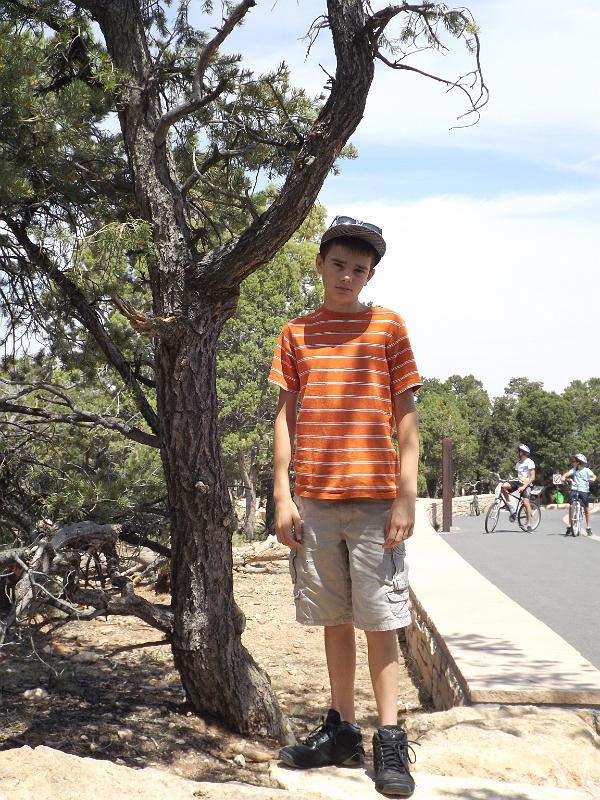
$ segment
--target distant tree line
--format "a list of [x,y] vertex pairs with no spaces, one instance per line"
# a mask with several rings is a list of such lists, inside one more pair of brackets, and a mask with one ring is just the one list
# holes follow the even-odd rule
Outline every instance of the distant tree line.
[[460,493],[467,481],[481,480],[484,486],[492,488],[494,481],[489,472],[499,472],[503,477],[513,473],[516,460],[516,446],[522,442],[529,446],[537,468],[536,484],[550,486],[553,473],[566,471],[571,453],[583,452],[594,470],[600,468],[600,378],[592,378],[587,381],[574,381],[561,393],[546,391],[542,383],[522,377],[510,379],[503,395],[491,399],[480,381],[471,375],[464,377],[453,375],[445,381],[426,379],[417,399],[421,436],[421,467],[419,477],[419,494],[435,497],[441,493],[441,441],[444,436],[452,437],[454,445],[455,493]]

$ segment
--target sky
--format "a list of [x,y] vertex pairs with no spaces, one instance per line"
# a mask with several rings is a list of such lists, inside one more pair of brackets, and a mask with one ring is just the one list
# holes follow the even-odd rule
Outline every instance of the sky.
[[[600,96],[596,84],[600,61],[595,34],[600,28],[600,7],[595,0],[531,0],[472,0],[469,6],[480,30],[482,68],[491,97],[476,126],[456,129],[456,118],[466,110],[464,96],[423,77],[378,65],[365,116],[351,140],[359,152],[357,160],[341,162],[341,175],[328,177],[318,199],[328,210],[328,220],[341,213],[381,225],[389,248],[362,298],[398,310],[405,318],[422,375],[443,380],[452,374],[474,374],[493,397],[502,393],[510,378],[520,376],[543,382],[546,389],[560,392],[573,380],[600,376],[598,341],[600,300]],[[243,53],[245,62],[257,72],[275,68],[282,60],[289,64],[294,84],[317,96],[323,89],[327,72],[335,71],[331,39],[325,30],[307,56],[306,30],[326,5],[316,0],[260,0],[223,50]],[[422,52],[412,64],[453,80],[470,69],[468,53],[459,41],[445,55]]]

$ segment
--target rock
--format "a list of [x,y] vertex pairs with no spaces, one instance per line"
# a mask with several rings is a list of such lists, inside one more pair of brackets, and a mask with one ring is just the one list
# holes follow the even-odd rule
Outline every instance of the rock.
[[481,705],[456,707],[446,711],[409,717],[405,722],[409,740],[418,741],[417,756],[417,770],[430,773],[459,776],[480,775],[496,780],[578,789],[600,786],[600,737],[594,728],[591,715],[583,715],[575,711],[556,707],[516,706],[487,707]]
[[22,694],[22,697],[27,700],[41,700],[47,698],[50,694],[46,690],[40,687],[36,687],[38,688],[25,690]]
[[74,663],[89,664],[95,663],[101,659],[101,656],[97,653],[90,651],[79,651],[71,656],[70,660]]
[[240,754],[244,756],[247,761],[255,762],[259,763],[264,762],[268,762],[275,755],[244,740],[241,740],[230,744],[225,750],[224,753],[227,758],[231,758],[235,761],[235,755]]
[[194,800],[199,797],[208,800],[324,800],[329,794],[283,791],[279,789],[247,785],[232,780],[222,784],[192,781],[155,768],[132,769],[123,765],[122,758],[115,763],[103,759],[81,758],[42,746],[33,748],[23,747],[0,752],[0,795],[3,800],[96,800],[100,797],[124,800]]
[[242,753],[238,753],[240,754],[235,755],[233,759],[233,762],[240,767],[245,767],[246,763],[246,759]]
[[128,741],[132,740],[134,736],[133,732],[129,729],[119,729],[117,732],[117,737],[122,741]]

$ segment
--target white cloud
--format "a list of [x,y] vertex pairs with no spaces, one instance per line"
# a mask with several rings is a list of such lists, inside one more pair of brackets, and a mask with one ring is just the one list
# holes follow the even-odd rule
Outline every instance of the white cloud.
[[466,196],[429,197],[419,201],[393,205],[368,202],[346,206],[344,212],[382,225],[388,244],[388,253],[366,290],[365,298],[396,309],[405,317],[423,375],[442,378],[455,373],[476,375],[493,395],[500,394],[510,378],[523,375],[544,382],[547,389],[562,390],[572,379],[588,379],[599,372],[594,358],[597,327],[594,299],[600,297],[600,271],[598,267],[600,232],[595,221],[600,214],[600,193],[504,196],[484,201]]

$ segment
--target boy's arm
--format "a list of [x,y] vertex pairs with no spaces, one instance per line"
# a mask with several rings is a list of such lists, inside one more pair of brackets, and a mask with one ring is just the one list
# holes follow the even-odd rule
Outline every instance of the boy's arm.
[[395,396],[393,400],[398,440],[400,475],[396,498],[393,503],[389,514],[386,529],[386,539],[383,546],[388,548],[400,543],[411,536],[414,528],[419,448],[418,419],[412,389],[409,389]]
[[274,425],[273,454],[274,476],[275,528],[278,541],[291,548],[298,549],[301,545],[301,520],[298,510],[291,496],[289,478],[289,470],[295,438],[297,405],[297,393],[280,389],[280,392]]
[[572,467],[565,472],[566,473],[561,474],[561,481],[565,482],[564,481],[571,475],[572,475]]

